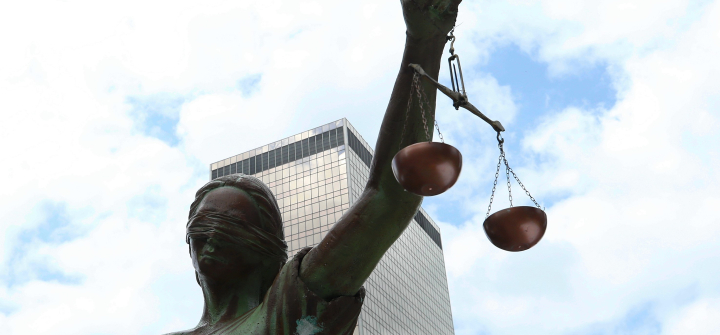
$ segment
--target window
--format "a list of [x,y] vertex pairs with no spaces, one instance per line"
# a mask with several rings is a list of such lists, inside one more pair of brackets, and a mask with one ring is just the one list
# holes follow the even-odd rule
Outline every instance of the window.
[[[306,157],[324,152],[326,156],[330,154],[325,151],[344,145],[343,127],[330,130],[303,140],[294,142],[267,152],[249,157],[226,168],[219,168],[216,173],[212,174],[212,179],[232,173],[257,174],[272,168],[299,160]],[[363,152],[364,148],[353,134],[350,131],[351,141],[357,144],[353,147],[356,152],[368,166],[373,156],[367,152]],[[338,161],[338,157],[334,155],[335,150],[332,150],[330,155],[321,162],[320,165]],[[315,168],[316,164],[310,167]]]
[[301,151],[302,153],[300,158],[303,158],[309,156],[309,139],[303,139],[301,143]]
[[268,169],[274,168],[275,166],[275,150],[273,150],[268,152]]
[[258,172],[260,172],[264,171],[268,169],[268,159],[269,154],[270,153],[266,152],[261,155],[261,164]]
[[315,155],[313,154],[317,153],[316,143],[316,136],[315,136],[308,138],[309,144],[308,143],[309,151],[308,155]]
[[331,149],[332,147],[330,143],[330,132],[326,132],[321,135],[323,135],[322,140],[322,145],[323,151]]
[[441,238],[440,240],[440,235],[425,216],[418,210],[414,218],[419,225],[426,233],[435,243],[442,250]]
[[369,151],[365,148],[353,133],[352,131],[348,131],[349,143],[351,148],[361,159],[366,166],[369,168],[372,160],[372,156]]

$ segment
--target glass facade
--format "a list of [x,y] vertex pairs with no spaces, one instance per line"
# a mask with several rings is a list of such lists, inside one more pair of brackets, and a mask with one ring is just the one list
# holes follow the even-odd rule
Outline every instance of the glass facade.
[[[210,165],[210,179],[234,173],[253,174],[268,185],[276,197],[283,216],[285,237],[289,247],[289,258],[300,249],[318,244],[332,226],[361,194],[368,179],[373,150],[345,118],[212,164]],[[439,228],[421,207],[410,225],[383,258],[365,284],[367,294],[355,333],[360,335],[411,334],[454,334],[443,254]]]

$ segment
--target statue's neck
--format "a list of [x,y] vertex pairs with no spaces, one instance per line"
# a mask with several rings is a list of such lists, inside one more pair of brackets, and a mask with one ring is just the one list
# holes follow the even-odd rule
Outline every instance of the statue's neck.
[[230,282],[214,282],[205,278],[199,278],[203,292],[205,303],[202,317],[198,326],[212,326],[234,320],[251,310],[259,305],[261,298],[260,290],[261,286],[260,274],[255,275],[251,275],[241,280]]

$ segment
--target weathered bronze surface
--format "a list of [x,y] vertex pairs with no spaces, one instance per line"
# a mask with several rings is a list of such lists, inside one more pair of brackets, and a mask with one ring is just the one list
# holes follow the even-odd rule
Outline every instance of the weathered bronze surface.
[[445,143],[431,142],[420,142],[406,147],[396,154],[392,162],[393,173],[400,184],[408,191],[418,195],[427,196],[433,196],[443,193],[455,184],[460,174],[462,166],[462,154],[454,147]]
[[429,81],[435,88],[453,100],[453,105],[464,108],[479,117],[493,127],[493,128],[497,133],[506,131],[499,121],[490,119],[486,116],[478,109],[468,101],[466,96],[455,91],[443,85],[426,73],[422,66],[417,64],[409,64],[417,73]]
[[[400,0],[407,29],[404,55],[378,137],[368,183],[362,195],[336,223],[320,243],[311,249],[299,252],[292,261],[286,263],[281,252],[286,251],[280,213],[274,197],[267,187],[253,177],[236,174],[215,179],[199,190],[191,207],[187,230],[187,241],[197,280],[204,295],[204,307],[200,322],[195,328],[174,334],[220,334],[287,335],[352,334],[361,308],[364,291],[362,286],[382,257],[407,227],[422,201],[422,197],[405,191],[392,174],[391,161],[401,146],[428,141],[417,101],[406,113],[414,70],[408,66],[412,63],[421,66],[429,76],[437,79],[447,34],[454,26],[460,0]],[[426,108],[425,119],[431,125],[434,121],[436,91],[431,83],[421,83],[430,103]],[[407,130],[401,140],[403,124]]]
[[547,216],[545,212],[539,208],[526,206],[517,206],[501,210],[489,216],[484,222],[483,226],[487,236],[492,243],[499,248],[508,251],[523,251],[532,247],[540,241],[546,231],[547,223]]

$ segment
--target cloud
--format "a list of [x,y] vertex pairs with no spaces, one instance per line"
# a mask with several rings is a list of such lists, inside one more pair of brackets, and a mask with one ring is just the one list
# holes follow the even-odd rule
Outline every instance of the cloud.
[[147,136],[154,137],[172,146],[176,145],[180,141],[176,135],[176,129],[179,116],[179,108],[184,102],[185,98],[176,96],[169,96],[166,94],[160,94],[155,96],[143,97],[132,96],[127,98],[127,103],[131,106],[130,115],[134,119],[136,127]]
[[[207,2],[201,7],[185,2],[126,2],[121,5],[38,3],[18,3],[0,15],[3,30],[23,32],[1,36],[7,51],[0,58],[8,66],[0,68],[3,116],[0,151],[6,162],[0,181],[3,185],[0,231],[5,238],[0,254],[1,273],[14,276],[0,278],[0,328],[11,334],[156,333],[192,327],[203,308],[184,241],[184,224],[195,190],[207,180],[210,162],[344,116],[364,118],[368,102],[380,105],[378,76],[391,85],[394,76],[386,67],[395,67],[402,51],[402,21],[385,19],[400,17],[396,5],[389,14],[379,1],[358,4],[345,19],[332,14],[347,10],[340,3],[267,1],[262,3]],[[387,34],[383,25],[370,24],[367,18],[389,23],[395,34]],[[357,106],[351,98],[365,95],[373,97]],[[44,216],[41,204],[54,204],[53,213]],[[376,108],[374,123],[378,124],[384,108]],[[335,99],[328,99],[322,92],[332,89]],[[379,65],[372,77],[366,74],[371,66]],[[58,224],[46,223],[54,217],[63,218]],[[376,50],[391,46],[392,52]]]
[[[719,270],[712,260],[718,258],[718,215],[714,212],[719,200],[715,192],[720,176],[712,167],[717,164],[718,140],[717,67],[712,60],[720,53],[720,49],[703,41],[717,37],[720,27],[715,19],[720,7],[713,2],[696,21],[669,32],[665,29],[637,29],[620,13],[612,19],[629,30],[622,36],[612,26],[601,30],[594,20],[582,21],[583,10],[573,11],[585,28],[570,40],[581,41],[620,75],[615,78],[619,101],[609,109],[587,109],[575,106],[543,116],[544,122],[525,131],[521,154],[537,158],[515,169],[540,201],[559,192],[569,194],[548,208],[549,224],[545,240],[525,254],[504,254],[490,246],[481,229],[486,200],[468,210],[472,219],[457,227],[442,225],[453,305],[455,318],[458,334],[504,334],[689,333],[672,314],[696,308],[687,316],[701,332],[714,326],[706,315],[713,313],[713,303],[695,307],[705,297],[716,299],[718,286],[713,280]],[[540,60],[560,68],[567,58],[576,53],[565,44],[558,50],[548,51],[556,36],[539,37],[547,27],[538,32],[523,28],[518,31],[533,33]],[[693,7],[682,3],[662,4],[676,10],[653,8],[636,19],[656,27],[672,20],[684,20]],[[697,296],[689,301],[676,299],[688,287],[696,287]],[[497,33],[523,46],[523,37],[508,33]],[[629,41],[633,47],[624,54],[613,51]],[[488,163],[478,166],[488,176],[495,168]],[[604,2],[599,18],[611,15]],[[529,3],[545,12],[549,8],[537,2]],[[638,306],[654,306],[636,315]]]
[[720,326],[718,322],[720,319],[720,305],[716,299],[702,299],[684,308],[680,311],[679,315],[671,316],[671,320],[667,329],[663,334],[713,334]]
[[[401,58],[404,30],[398,3],[375,0],[355,3],[322,1],[148,2],[99,3],[17,2],[0,14],[0,29],[3,48],[0,67],[2,184],[0,272],[10,274],[0,278],[0,328],[15,334],[159,333],[191,327],[200,315],[201,301],[183,238],[186,212],[196,189],[208,179],[208,163],[342,117],[348,117],[369,142],[374,142]],[[718,43],[718,2],[659,2],[464,1],[457,34],[471,102],[506,124],[509,161],[536,198],[546,205],[550,221],[547,235],[537,247],[518,255],[501,252],[487,242],[481,226],[497,158],[494,134],[475,117],[440,103],[439,121],[447,142],[458,146],[466,158],[462,179],[448,194],[424,201],[441,223],[457,334],[540,334],[645,333],[681,334],[717,330],[717,249],[718,166]],[[618,96],[614,104],[587,106],[572,103],[536,116],[537,123],[523,122],[522,87],[501,82],[486,67],[494,52],[512,44],[548,69],[548,79],[584,74],[587,69],[605,68]],[[459,210],[456,218],[442,211],[449,201]],[[508,205],[500,188],[494,209]]]

